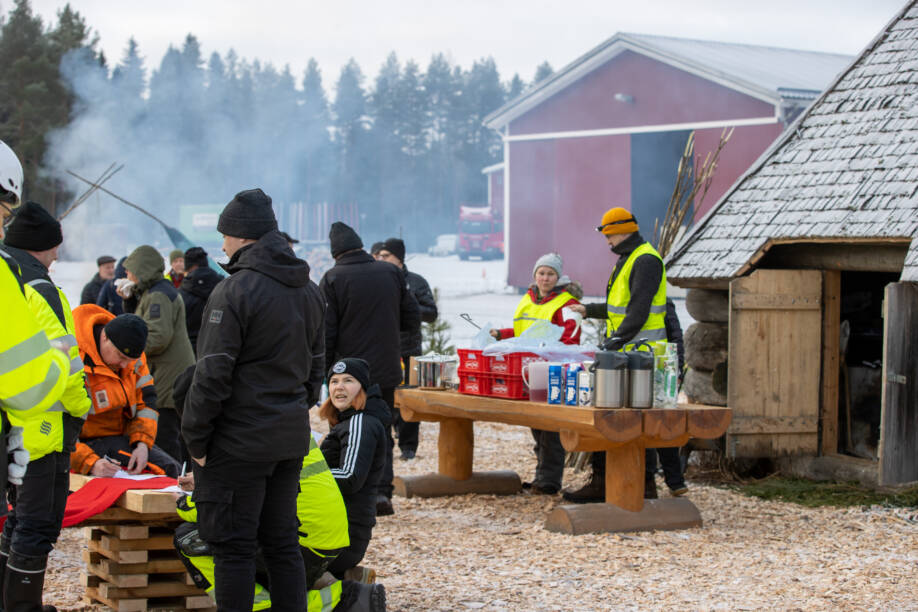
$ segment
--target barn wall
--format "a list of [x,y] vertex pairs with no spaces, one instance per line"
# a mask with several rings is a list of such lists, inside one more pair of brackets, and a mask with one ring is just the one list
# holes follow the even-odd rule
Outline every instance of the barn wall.
[[[600,129],[635,126],[774,116],[775,110],[773,105],[630,51],[626,51],[510,123],[510,135],[563,131]],[[616,92],[633,96],[633,103],[620,102],[614,99]]]

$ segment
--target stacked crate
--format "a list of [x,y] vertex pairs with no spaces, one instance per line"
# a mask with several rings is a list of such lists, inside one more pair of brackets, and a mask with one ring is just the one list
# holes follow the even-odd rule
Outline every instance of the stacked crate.
[[460,360],[459,376],[461,393],[509,399],[528,399],[528,390],[522,379],[522,367],[528,363],[542,360],[538,355],[526,352],[518,352],[492,356],[484,355],[481,350],[467,349],[458,349]]
[[87,548],[82,555],[88,569],[80,576],[88,598],[120,612],[131,612],[167,608],[171,610],[202,610],[215,609],[214,601],[193,583],[173,546],[174,526],[135,525],[104,525],[85,528]]

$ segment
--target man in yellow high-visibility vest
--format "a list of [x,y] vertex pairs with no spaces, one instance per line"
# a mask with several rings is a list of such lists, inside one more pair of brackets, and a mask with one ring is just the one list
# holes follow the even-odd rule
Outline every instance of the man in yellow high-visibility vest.
[[[606,338],[601,345],[604,350],[646,350],[667,341],[665,321],[666,311],[666,280],[665,269],[661,255],[640,235],[638,224],[633,214],[620,206],[607,210],[596,230],[603,234],[612,252],[619,257],[607,284],[607,302],[576,305],[570,308],[587,317],[607,320]],[[563,491],[563,499],[576,503],[601,502],[605,500],[605,454],[598,452],[592,455],[593,472],[590,481],[583,487],[575,491]]]

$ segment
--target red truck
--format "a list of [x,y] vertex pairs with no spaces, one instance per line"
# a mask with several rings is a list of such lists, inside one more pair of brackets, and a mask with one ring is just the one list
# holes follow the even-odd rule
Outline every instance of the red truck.
[[473,256],[478,256],[484,259],[499,259],[503,257],[503,244],[504,236],[502,219],[496,218],[489,206],[479,207],[461,205],[460,210],[460,225],[458,247],[459,259],[466,260]]

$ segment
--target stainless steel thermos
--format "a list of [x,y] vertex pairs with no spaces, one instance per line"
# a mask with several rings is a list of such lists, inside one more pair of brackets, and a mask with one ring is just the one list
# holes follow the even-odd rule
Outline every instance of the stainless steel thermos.
[[627,404],[630,408],[640,409],[651,408],[653,404],[653,383],[654,353],[650,351],[635,351],[626,352],[628,366],[629,390]]
[[597,351],[591,369],[594,374],[594,406],[602,408],[623,408],[626,404],[626,388],[628,380],[628,358],[624,353],[616,351]]

